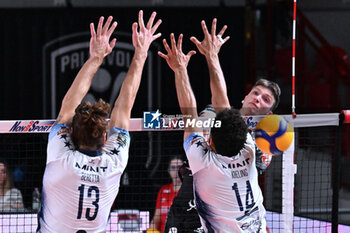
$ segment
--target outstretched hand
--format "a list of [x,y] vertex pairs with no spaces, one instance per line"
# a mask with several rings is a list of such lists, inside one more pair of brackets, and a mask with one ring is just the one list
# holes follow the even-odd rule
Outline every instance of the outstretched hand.
[[203,41],[199,41],[196,37],[192,36],[190,39],[197,47],[201,54],[202,54],[207,57],[207,56],[216,55],[219,53],[221,47],[230,37],[228,36],[223,39],[223,35],[227,28],[227,25],[223,26],[223,27],[220,32],[216,35],[216,30],[217,20],[215,17],[212,22],[211,33],[211,35],[208,31],[205,21],[203,19],[201,22],[202,29],[204,34],[204,38]]
[[175,39],[173,32],[170,36],[171,47],[171,49],[167,43],[166,39],[163,39],[163,44],[168,54],[166,55],[161,52],[158,52],[158,55],[165,59],[170,67],[175,73],[178,68],[186,68],[192,55],[196,54],[197,53],[193,50],[192,50],[185,55],[182,50],[182,44],[183,34],[180,34],[178,40],[177,45]]
[[[162,22],[160,19],[153,25],[154,21],[155,18],[157,13],[153,12],[146,26],[144,24],[143,16],[143,12],[144,11],[140,10],[138,16],[138,23],[133,23],[132,28],[132,39],[133,45],[135,48],[135,52],[147,52],[151,43],[162,35],[159,33],[155,35],[154,34],[159,26]],[[139,31],[137,30],[139,25]]]
[[92,22],[90,25],[91,38],[90,41],[90,57],[97,57],[101,59],[102,59],[106,56],[111,53],[114,47],[116,42],[116,38],[114,38],[110,43],[109,41],[111,36],[115,29],[117,25],[117,21],[113,22],[111,26],[110,25],[114,17],[110,16],[109,16],[104,26],[103,25],[104,17],[100,17],[99,22],[97,28],[97,34],[95,31],[94,25]]

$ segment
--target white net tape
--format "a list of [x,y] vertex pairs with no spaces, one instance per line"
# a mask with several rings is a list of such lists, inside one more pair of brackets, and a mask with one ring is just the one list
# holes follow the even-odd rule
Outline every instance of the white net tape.
[[[55,121],[56,120],[10,120],[6,121],[0,121],[0,133],[46,133],[50,132],[51,128]],[[325,114],[302,114],[293,119],[291,115],[283,115],[287,121],[289,121],[294,128],[302,127],[335,126],[339,125],[339,113],[329,113]],[[145,123],[143,118],[132,118],[130,121],[130,132],[139,131],[151,131],[158,130],[156,131],[177,130],[183,130],[183,127],[180,127],[179,121],[181,121],[181,118],[163,118],[159,117],[160,129],[152,129],[144,127],[144,122]],[[263,116],[245,116],[244,119],[250,128],[254,128],[259,121]]]

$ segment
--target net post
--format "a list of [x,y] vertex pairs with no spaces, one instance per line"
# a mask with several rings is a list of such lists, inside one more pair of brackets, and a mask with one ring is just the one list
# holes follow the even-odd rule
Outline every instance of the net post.
[[338,227],[339,221],[338,217],[339,211],[339,199],[340,177],[340,159],[341,155],[342,133],[342,126],[345,121],[346,123],[346,117],[348,122],[350,119],[350,111],[348,110],[343,110],[339,115],[339,125],[338,125],[336,130],[335,147],[335,151],[332,170],[332,184],[333,189],[332,204],[332,233],[337,233],[338,231]]
[[[283,153],[282,162],[282,217],[283,221],[282,232],[285,233],[290,233],[294,231],[294,191],[295,175],[297,170],[297,166],[295,163],[295,143],[296,136],[294,132],[293,141],[289,148]],[[295,118],[293,114],[288,120],[293,125],[291,126],[295,127]]]
[[288,150],[283,153],[282,162],[282,216],[283,222],[282,233],[289,233],[293,232],[294,205],[294,186],[296,170],[296,166],[294,163],[294,155],[295,139],[294,135],[294,139]]

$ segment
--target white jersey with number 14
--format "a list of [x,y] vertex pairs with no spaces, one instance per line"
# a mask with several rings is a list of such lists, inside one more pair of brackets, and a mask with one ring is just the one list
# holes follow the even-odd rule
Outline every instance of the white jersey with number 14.
[[224,233],[231,232],[266,232],[265,212],[262,193],[258,184],[258,175],[255,163],[255,144],[250,134],[247,134],[247,139],[243,149],[236,155],[229,157],[223,156],[214,152],[207,144],[201,134],[191,134],[184,143],[184,147],[193,176],[194,186],[194,193],[196,205],[203,226],[206,232],[220,232]]

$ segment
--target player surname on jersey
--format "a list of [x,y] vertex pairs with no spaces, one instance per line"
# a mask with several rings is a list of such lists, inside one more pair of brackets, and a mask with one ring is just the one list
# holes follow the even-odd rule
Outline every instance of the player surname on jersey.
[[223,168],[228,169],[232,169],[231,174],[233,179],[234,178],[239,178],[246,177],[248,176],[248,172],[247,168],[241,169],[242,170],[238,170],[236,169],[242,168],[250,164],[249,159],[250,161],[250,158],[246,158],[246,159],[240,162],[232,163],[228,164],[226,168],[226,166],[223,166]]
[[231,171],[232,177],[233,178],[239,178],[246,177],[248,176],[248,172],[247,169],[241,169],[243,170],[235,171]]
[[[106,167],[95,167],[84,164],[85,165],[80,165],[77,161],[74,167],[83,170],[81,173],[81,179],[82,181],[86,181],[94,183],[99,183],[100,181],[100,177],[98,174],[99,171],[106,172],[104,171],[108,168]],[[97,174],[92,174],[95,173]],[[87,172],[84,172],[85,171]]]
[[91,174],[83,172],[81,174],[81,180],[84,181],[88,181],[94,183],[98,183],[100,182],[100,178],[99,175],[95,174]]

